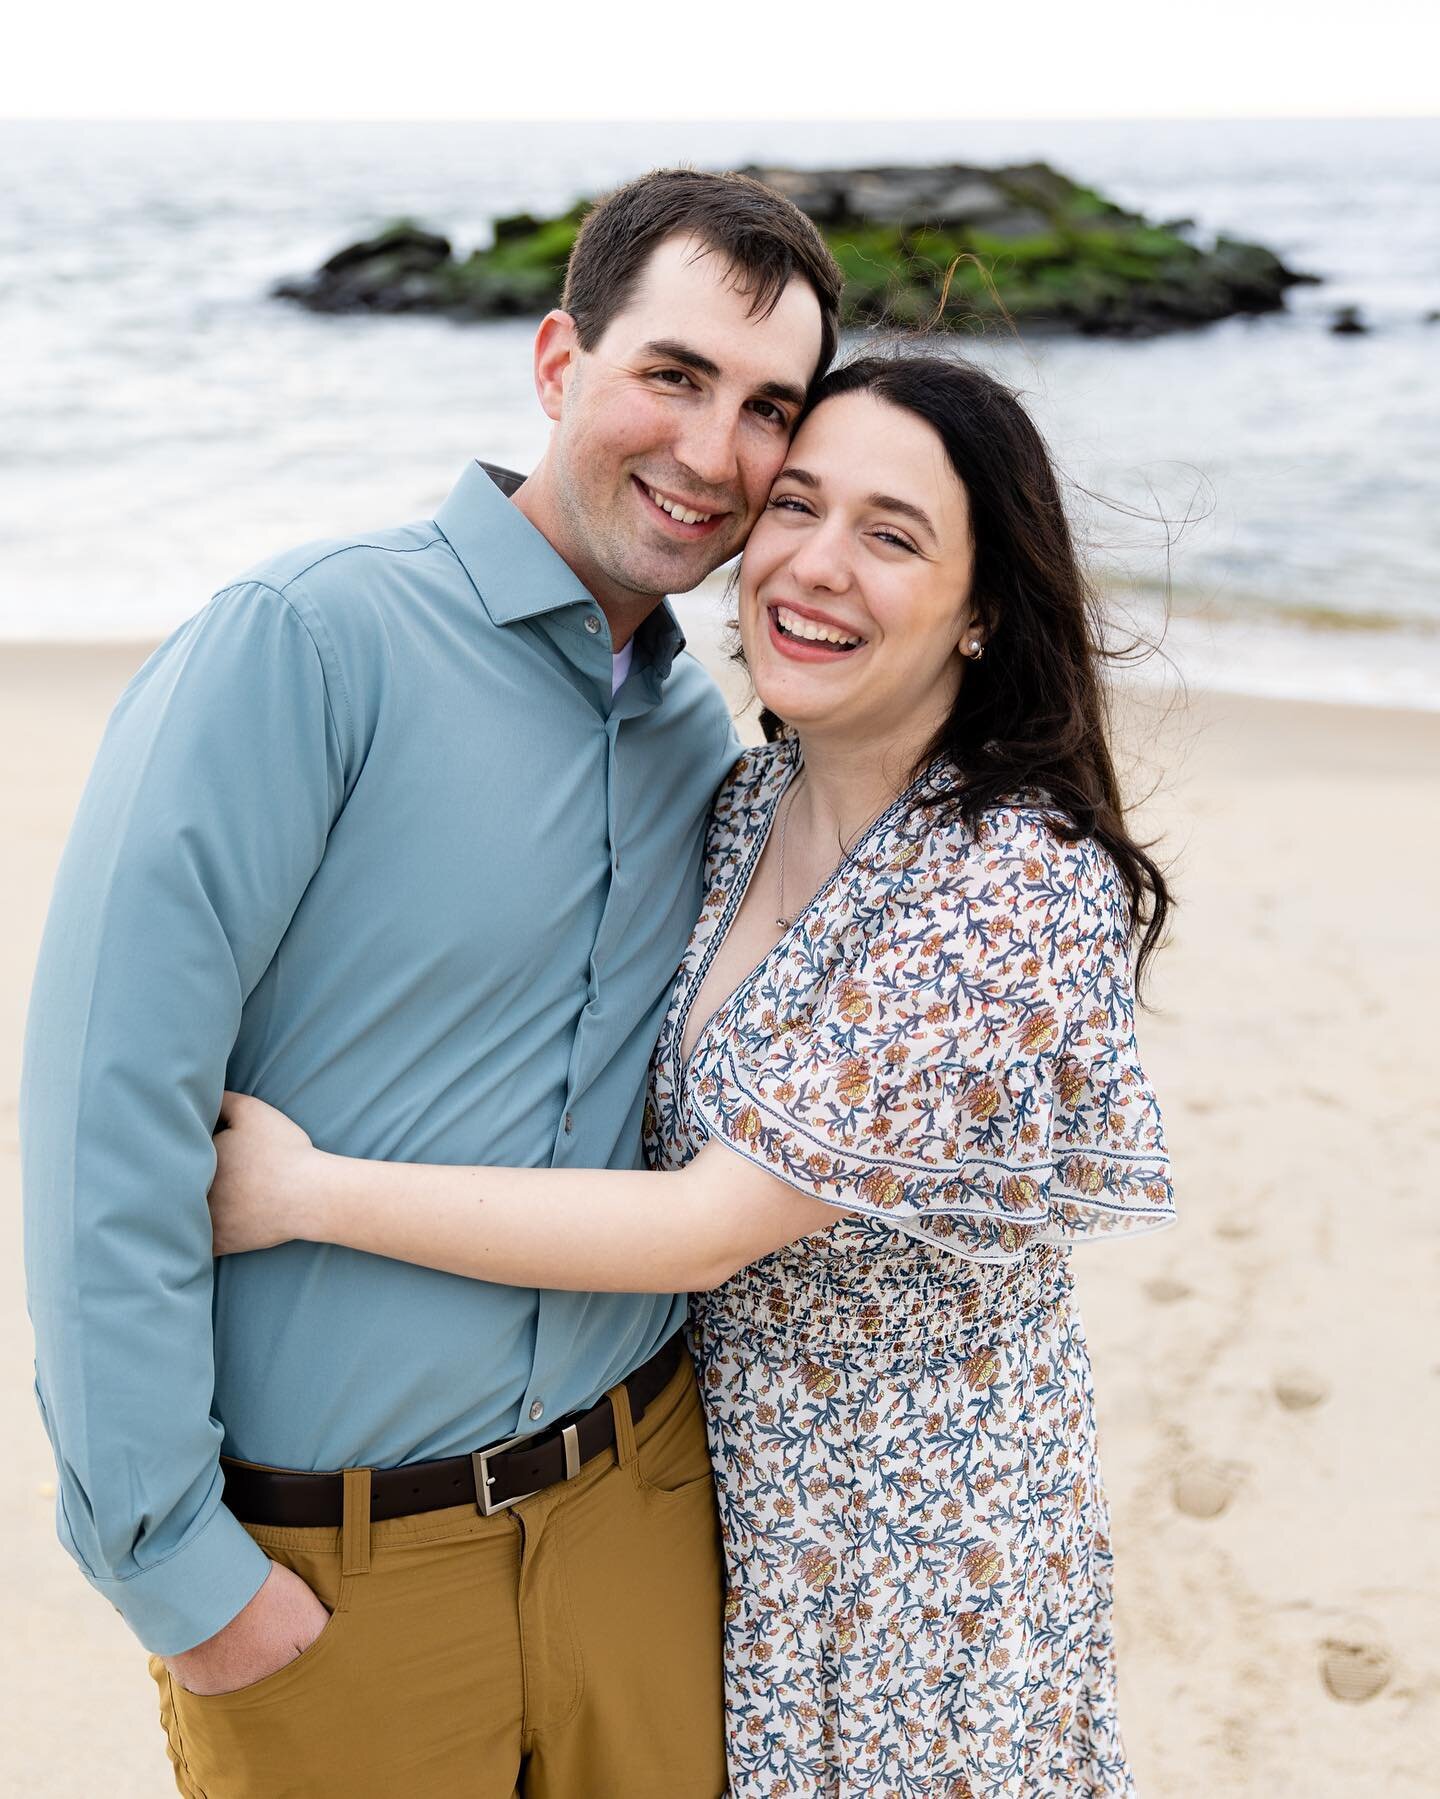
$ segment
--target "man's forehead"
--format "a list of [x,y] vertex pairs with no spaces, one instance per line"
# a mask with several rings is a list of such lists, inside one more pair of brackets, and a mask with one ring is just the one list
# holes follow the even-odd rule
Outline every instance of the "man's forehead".
[[821,333],[820,304],[811,286],[800,276],[792,276],[774,302],[756,308],[754,284],[721,252],[693,237],[678,235],[662,240],[649,258],[625,307],[611,321],[622,330],[629,350],[650,346],[683,347],[725,374],[744,371],[755,380],[804,384],[817,361]]

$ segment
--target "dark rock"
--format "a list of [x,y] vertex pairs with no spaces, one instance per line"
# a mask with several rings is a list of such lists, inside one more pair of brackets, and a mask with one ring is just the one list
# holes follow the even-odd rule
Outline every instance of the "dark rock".
[[1209,260],[1210,273],[1224,282],[1234,312],[1260,312],[1274,310],[1277,296],[1298,280],[1273,253],[1261,246],[1219,236]]
[[430,269],[447,260],[452,254],[451,242],[445,237],[428,232],[409,221],[398,221],[373,238],[344,248],[321,265],[323,273],[337,274],[378,257],[396,259],[415,269]]
[[330,257],[310,279],[278,283],[272,292],[321,312],[379,311],[388,313],[436,310],[441,292],[443,270],[451,263],[452,249],[448,239],[401,220],[374,237],[345,247]]
[[[745,171],[788,196],[816,221],[846,276],[843,322],[935,330],[970,328],[1005,319],[1024,327],[1135,337],[1281,308],[1288,287],[1314,278],[1290,270],[1266,248],[1221,237],[1210,250],[1192,242],[1190,221],[1153,224],[1042,163],[991,168],[951,165],[807,170],[765,167]],[[318,311],[435,312],[463,319],[536,315],[558,302],[566,261],[586,208],[583,202],[556,219],[520,213],[495,221],[492,245],[458,261],[447,240],[407,220],[335,254],[311,278],[280,283],[273,291]]]
[[1368,333],[1371,328],[1364,320],[1358,307],[1353,305],[1348,305],[1340,308],[1334,313],[1330,327],[1331,333],[1338,335],[1355,335]]

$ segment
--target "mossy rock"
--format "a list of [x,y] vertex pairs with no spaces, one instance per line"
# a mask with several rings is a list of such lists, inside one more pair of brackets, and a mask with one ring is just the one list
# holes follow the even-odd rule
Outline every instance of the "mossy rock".
[[[1312,278],[1294,273],[1266,248],[1221,237],[1209,250],[1196,245],[1180,226],[1149,222],[1045,164],[988,169],[963,165],[818,171],[748,170],[809,209],[843,272],[842,322],[850,327],[885,323],[907,329],[974,329],[1006,316],[1017,325],[1116,335],[1139,335],[1282,307],[1287,287]],[[406,219],[339,252],[306,281],[281,283],[276,293],[319,311],[432,311],[467,319],[539,315],[559,302],[566,264],[589,201],[551,219],[520,212],[494,221],[492,245],[457,260],[447,240]]]

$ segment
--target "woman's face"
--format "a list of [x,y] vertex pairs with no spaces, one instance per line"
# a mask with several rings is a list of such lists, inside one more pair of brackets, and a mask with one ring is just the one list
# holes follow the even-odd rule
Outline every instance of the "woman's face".
[[967,498],[936,433],[915,415],[861,392],[825,400],[802,426],[748,542],[740,570],[740,626],[744,652],[760,701],[789,724],[839,740],[873,741],[933,732],[952,706],[962,675],[961,644],[968,649],[973,635],[969,594],[974,563]]

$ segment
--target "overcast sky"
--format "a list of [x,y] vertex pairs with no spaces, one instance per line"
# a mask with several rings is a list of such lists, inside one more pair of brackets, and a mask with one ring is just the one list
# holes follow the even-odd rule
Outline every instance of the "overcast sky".
[[10,8],[0,51],[0,118],[386,119],[973,118],[1433,116],[1440,100],[1440,7],[1422,0],[1204,0],[1192,7],[1170,0],[883,0],[828,5],[811,0],[694,0],[675,8],[624,0],[473,0],[465,7],[436,0],[247,0],[221,7],[186,0],[57,0]]

